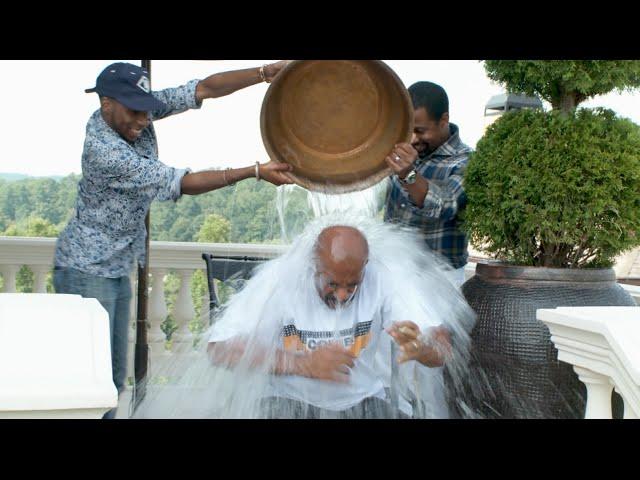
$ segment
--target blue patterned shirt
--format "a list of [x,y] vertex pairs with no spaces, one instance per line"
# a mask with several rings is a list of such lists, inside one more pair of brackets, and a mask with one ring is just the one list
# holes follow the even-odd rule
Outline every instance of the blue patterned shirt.
[[[56,266],[73,268],[89,274],[111,278],[128,276],[133,269],[135,259],[144,264],[146,234],[145,218],[153,200],[178,200],[181,195],[181,179],[190,169],[178,169],[167,166],[159,161],[156,135],[151,122],[134,143],[129,143],[106,124],[98,109],[90,118],[87,124],[82,161],[82,177],[79,183],[75,214],[58,238],[54,260]],[[167,105],[165,110],[151,112],[151,121],[156,120],[202,106],[196,100],[195,91],[198,80],[192,80],[185,85],[156,92],[152,94]]]
[[392,177],[385,208],[385,221],[394,222],[419,229],[423,233],[426,243],[430,249],[443,255],[454,268],[461,268],[467,263],[468,253],[468,243],[466,235],[461,231],[458,213],[466,206],[466,196],[463,186],[463,175],[467,165],[471,149],[460,141],[458,126],[450,123],[450,138],[433,152],[423,158],[418,158],[414,164],[417,173],[429,181],[429,189],[421,209],[416,205],[399,182],[397,176]]

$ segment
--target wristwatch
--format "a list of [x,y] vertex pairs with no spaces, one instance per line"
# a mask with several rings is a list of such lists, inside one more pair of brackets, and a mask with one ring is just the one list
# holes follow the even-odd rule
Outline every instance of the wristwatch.
[[415,183],[416,181],[417,174],[414,168],[405,176],[404,180],[398,176],[398,179],[401,185],[411,185]]

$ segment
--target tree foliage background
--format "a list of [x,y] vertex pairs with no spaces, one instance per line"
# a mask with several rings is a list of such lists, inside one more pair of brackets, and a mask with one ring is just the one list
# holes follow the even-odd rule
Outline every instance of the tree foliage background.
[[[276,205],[276,188],[269,183],[247,180],[234,186],[197,196],[183,196],[176,202],[153,202],[151,209],[151,240],[187,242],[236,243],[283,243]],[[0,177],[0,236],[57,237],[74,212],[79,175],[73,174],[60,179],[44,178],[31,178],[9,181]],[[205,326],[201,320],[202,306],[208,296],[206,278],[202,271],[198,271],[192,276],[191,290],[196,316],[190,327],[194,333],[201,331]],[[294,190],[288,200],[288,206],[284,212],[286,225],[303,225],[311,215],[304,192],[300,190]],[[180,283],[176,274],[171,272],[165,277],[165,292],[169,313],[176,301]],[[16,280],[18,292],[32,292],[34,287],[33,273],[26,267],[22,267]],[[177,326],[170,313],[162,328],[170,339]],[[219,285],[219,291],[222,302],[226,299],[232,290],[224,285]],[[50,273],[47,280],[47,291],[54,292]]]
[[468,205],[464,215],[464,226],[475,245],[502,261],[523,265],[566,268],[611,266],[615,256],[640,244],[640,127],[629,120],[618,117],[610,110],[580,108],[579,104],[589,98],[612,91],[632,90],[640,87],[640,61],[586,61],[491,60],[484,63],[487,76],[505,86],[507,92],[538,96],[552,104],[551,111],[514,111],[505,113],[489,127],[470,158],[465,178]]

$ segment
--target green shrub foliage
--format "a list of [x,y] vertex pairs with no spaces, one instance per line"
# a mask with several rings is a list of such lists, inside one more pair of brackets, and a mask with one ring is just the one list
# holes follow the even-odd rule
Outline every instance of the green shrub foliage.
[[616,255],[640,244],[638,234],[640,223],[640,128],[631,121],[617,117],[613,111],[602,109],[589,110],[581,109],[569,116],[557,111],[520,111],[507,113],[490,126],[471,157],[465,179],[468,201],[464,224],[473,243],[501,260],[521,265],[570,268],[611,266]]

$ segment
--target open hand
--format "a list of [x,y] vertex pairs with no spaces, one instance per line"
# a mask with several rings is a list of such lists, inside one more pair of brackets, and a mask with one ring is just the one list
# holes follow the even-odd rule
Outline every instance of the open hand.
[[277,186],[285,184],[290,184],[294,183],[292,178],[287,173],[293,171],[293,167],[286,163],[270,161],[269,163],[259,165],[259,172],[260,178]]
[[397,360],[399,364],[411,360],[416,360],[425,365],[431,367],[442,366],[451,354],[451,345],[449,332],[443,327],[431,327],[422,335],[420,329],[414,322],[408,321],[395,322],[386,330],[389,334],[399,346],[401,352]]

